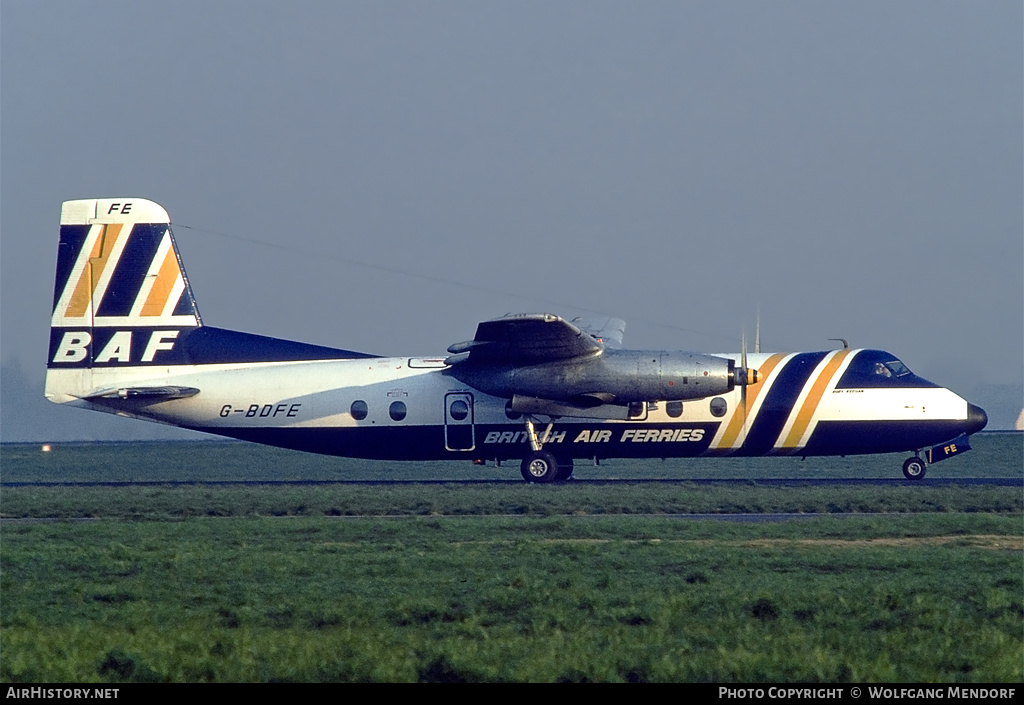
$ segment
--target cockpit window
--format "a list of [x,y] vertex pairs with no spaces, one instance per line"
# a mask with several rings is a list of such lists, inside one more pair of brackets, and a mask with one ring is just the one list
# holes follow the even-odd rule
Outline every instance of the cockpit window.
[[902,362],[897,359],[895,359],[884,363],[886,368],[891,371],[893,376],[900,377],[911,374],[910,370]]
[[913,374],[906,365],[889,353],[877,350],[864,350],[857,353],[837,385],[838,389],[890,387],[935,387],[936,385]]
[[893,360],[886,362],[874,362],[874,371],[876,375],[887,378],[894,377],[900,377],[911,374],[909,369],[900,360]]

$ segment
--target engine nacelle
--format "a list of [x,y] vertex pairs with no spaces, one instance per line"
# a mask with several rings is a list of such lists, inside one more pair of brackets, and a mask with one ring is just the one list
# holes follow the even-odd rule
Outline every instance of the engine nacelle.
[[606,350],[591,357],[523,366],[489,365],[456,365],[449,372],[461,381],[494,396],[510,398],[518,395],[569,402],[576,405],[625,404],[650,401],[684,401],[728,393],[746,378],[744,373],[738,378],[734,360],[711,355],[671,351]]

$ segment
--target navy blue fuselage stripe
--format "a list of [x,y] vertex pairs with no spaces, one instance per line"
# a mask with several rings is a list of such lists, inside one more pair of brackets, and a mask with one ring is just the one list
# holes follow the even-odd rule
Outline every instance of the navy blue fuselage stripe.
[[189,364],[202,364],[320,360],[370,358],[379,356],[323,346],[303,343],[241,332],[204,326],[191,330],[183,330],[181,336],[185,342],[183,350]]
[[[94,364],[97,367],[160,366],[187,364],[212,364],[303,361],[373,358],[378,356],[346,350],[209,327],[159,327],[126,326],[122,327],[51,327],[48,366],[54,369],[77,368],[94,366],[93,360],[103,351],[116,333],[131,332],[131,351],[120,351],[128,359],[116,359]],[[86,347],[88,354],[76,362],[54,361],[57,352],[66,332],[87,332],[93,339]],[[164,333],[178,330],[177,337],[164,336],[164,340],[172,343],[171,349],[159,349],[151,361],[143,362],[142,357],[154,333]]]
[[[472,450],[451,450],[451,436],[446,443],[445,425],[407,425],[396,424],[350,427],[220,427],[186,426],[194,430],[275,446],[329,455],[374,459],[403,460],[486,459],[519,460],[531,451],[522,424],[488,424],[462,427],[468,432],[472,427],[475,446]],[[574,439],[588,424],[556,424],[555,433],[564,434],[562,441],[547,443],[544,448],[561,458],[606,458],[695,457],[706,452],[719,423],[688,423],[687,428],[704,430],[701,440],[694,442],[662,443],[640,443],[618,440],[625,430],[666,428],[665,424],[649,424],[616,426],[612,439],[601,443],[573,443]],[[514,443],[485,443],[488,433],[496,432],[514,432],[523,439]]]
[[[392,424],[350,427],[227,427],[187,426],[195,430],[285,448],[345,457],[403,460],[483,459],[519,460],[530,452],[529,442],[487,443],[488,434],[498,431],[523,435],[520,424],[481,424],[474,427],[475,448],[471,450],[448,450],[445,446],[445,426]],[[869,421],[821,422],[812,442],[801,455],[818,456],[867,454],[910,450],[914,447],[928,447],[953,439],[963,431],[965,421]],[[656,423],[614,424],[612,438],[602,443],[578,443],[573,441],[588,424],[556,423],[553,433],[565,433],[562,441],[545,444],[544,448],[561,458],[686,458],[706,455],[719,423],[685,424],[689,428],[705,430],[700,442],[635,442],[621,439],[627,428],[642,434],[641,429],[657,429],[671,426]],[[738,456],[756,455],[742,450]]]
[[97,310],[97,316],[128,316],[132,310],[167,228],[166,224],[137,224],[133,226],[128,240]]
[[78,258],[91,227],[90,225],[62,225],[60,229],[60,237],[55,279],[53,306],[52,310],[56,310],[57,304],[67,285],[73,267]]
[[795,403],[812,372],[828,353],[824,352],[798,354],[790,360],[780,372],[768,392],[752,426],[743,447],[743,453],[762,454],[773,447]]

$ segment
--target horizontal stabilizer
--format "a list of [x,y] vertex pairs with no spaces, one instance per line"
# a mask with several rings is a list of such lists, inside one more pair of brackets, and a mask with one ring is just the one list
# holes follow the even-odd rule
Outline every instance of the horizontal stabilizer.
[[156,386],[152,387],[128,387],[105,391],[84,397],[89,400],[138,400],[161,401],[191,397],[199,393],[199,389],[191,387],[173,386]]

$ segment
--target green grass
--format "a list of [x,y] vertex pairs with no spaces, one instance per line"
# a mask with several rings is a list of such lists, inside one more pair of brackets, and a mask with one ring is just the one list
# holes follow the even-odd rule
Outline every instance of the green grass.
[[128,522],[5,524],[0,678],[6,681],[184,681],[349,680],[620,681],[1020,681],[1021,667],[1022,584],[1018,517],[964,515],[833,519],[765,525],[744,525],[634,517],[563,518],[441,517],[399,519],[255,518]]
[[374,486],[348,485],[263,487],[259,486],[37,487],[5,488],[0,496],[0,515],[10,518],[73,518],[174,519],[209,516],[500,515],[550,516],[555,515],[794,513],[818,514],[847,513],[995,512],[1020,514],[1024,508],[1024,496],[1019,487],[881,486],[774,487],[753,483],[736,485],[650,484],[537,486],[517,483]]
[[[3,487],[0,496],[0,680],[7,682],[249,681],[416,681],[1021,682],[1024,651],[1021,488],[914,485],[779,488],[756,483],[763,476],[899,476],[892,457],[800,462],[792,459],[625,462],[578,470],[582,476],[673,476],[679,483],[533,486],[518,481],[518,470],[446,463],[400,465],[331,459],[232,443],[63,445],[44,455],[36,446],[2,447],[3,480],[12,481],[115,481],[434,478],[498,478],[488,484],[272,486]],[[1019,437],[974,438],[975,452],[937,466],[942,472],[971,476],[1020,476]],[[670,518],[670,514],[780,512],[826,516],[765,524]],[[719,473],[751,480],[726,486],[685,482]]]

